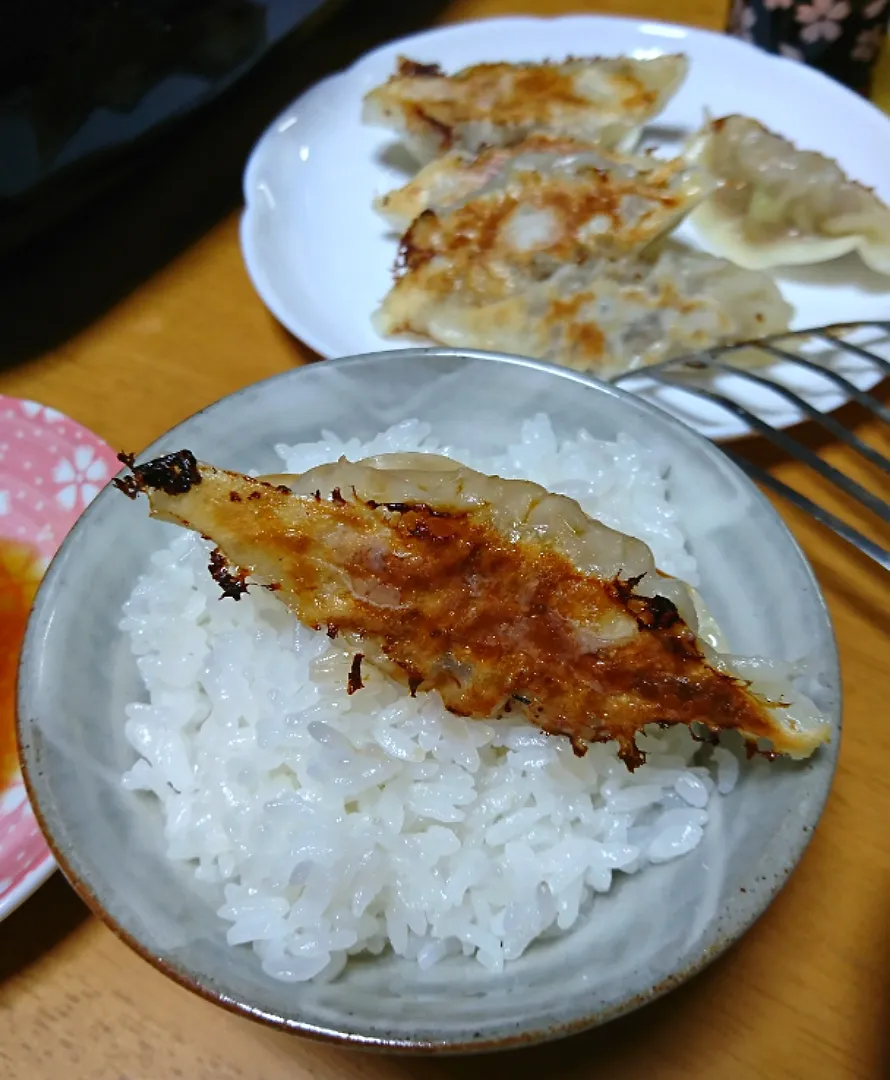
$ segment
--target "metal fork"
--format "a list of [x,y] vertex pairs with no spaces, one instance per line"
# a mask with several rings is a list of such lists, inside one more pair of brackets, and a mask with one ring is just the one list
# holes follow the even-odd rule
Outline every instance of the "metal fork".
[[[779,334],[756,341],[716,347],[700,353],[666,361],[640,371],[618,375],[616,383],[646,376],[661,384],[705,400],[734,415],[750,429],[806,465],[886,523],[890,523],[890,505],[794,438],[736,399],[741,395],[732,390],[756,388],[778,396],[878,468],[884,476],[890,476],[890,458],[858,437],[818,403],[818,385],[834,384],[836,397],[855,401],[890,429],[890,410],[836,368],[853,363],[856,373],[871,374],[870,383],[890,375],[890,320],[864,323],[838,324]],[[724,444],[721,448],[756,482],[774,491],[870,557],[885,569],[890,570],[890,552],[854,527]],[[781,381],[804,374],[816,378],[812,387],[793,389]],[[766,362],[767,368],[755,366]]]

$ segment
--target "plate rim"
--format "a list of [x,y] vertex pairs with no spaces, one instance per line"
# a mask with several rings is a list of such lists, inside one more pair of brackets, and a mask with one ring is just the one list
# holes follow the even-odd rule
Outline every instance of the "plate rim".
[[[24,649],[21,650],[13,698],[13,723],[18,761],[18,772],[14,774],[4,792],[21,789],[29,806],[28,811],[41,831],[44,852],[39,862],[34,865],[17,884],[0,898],[0,923],[9,917],[44,884],[58,867],[40,820],[30,800],[30,794],[25,780],[19,736],[17,692],[17,686]],[[55,416],[53,423],[64,422],[83,432],[89,441],[84,444],[113,454],[112,448],[101,436],[66,413],[30,398],[11,394],[0,393],[0,407],[8,405],[31,405],[36,407],[35,415],[26,417],[32,427],[36,422],[51,423],[43,419],[48,409]],[[47,560],[44,577],[53,559],[81,514],[67,531],[52,557]],[[66,444],[66,450],[73,448]]]
[[[59,868],[50,846],[44,834],[45,853],[41,861],[32,868],[21,880],[17,886],[4,895],[0,902],[0,923],[9,917],[46,882],[55,870]],[[42,832],[42,824],[31,806],[31,812]],[[27,797],[27,788],[22,778],[22,785],[25,789]]]
[[[621,32],[634,33],[682,50],[684,41],[691,39],[720,47],[768,68],[776,63],[786,72],[793,70],[796,79],[810,82],[874,119],[890,125],[890,118],[873,103],[812,67],[761,49],[733,35],[709,28],[630,16],[578,12],[559,15],[508,15],[451,23],[395,38],[366,52],[344,68],[321,79],[296,97],[270,121],[251,149],[242,174],[243,209],[237,226],[243,264],[253,288],[265,307],[284,328],[314,353],[328,361],[346,355],[331,345],[303,316],[294,314],[269,275],[260,242],[265,209],[262,204],[263,181],[258,178],[270,147],[282,134],[297,109],[322,90],[341,90],[367,66],[400,49],[424,48],[425,44],[445,38],[518,27],[527,29],[539,24],[611,27]],[[703,429],[691,417],[687,424],[714,441],[729,442],[740,438],[761,436],[738,418],[727,414],[710,432]],[[429,347],[427,340],[406,338],[393,344],[389,351]],[[780,430],[788,430],[808,419],[798,410],[796,415],[774,424]],[[828,414],[851,400],[839,390],[837,400],[823,407]],[[877,371],[858,388],[868,391],[883,380]],[[634,374],[646,378],[645,368]]]

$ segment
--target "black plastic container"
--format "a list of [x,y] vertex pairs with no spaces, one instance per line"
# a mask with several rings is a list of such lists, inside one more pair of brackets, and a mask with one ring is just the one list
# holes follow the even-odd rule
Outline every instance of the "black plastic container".
[[308,30],[322,10],[337,5],[330,0],[14,0],[4,8],[3,32],[0,36],[0,253],[24,241],[132,168],[138,157],[133,152],[153,136],[201,108],[237,83],[282,40]]

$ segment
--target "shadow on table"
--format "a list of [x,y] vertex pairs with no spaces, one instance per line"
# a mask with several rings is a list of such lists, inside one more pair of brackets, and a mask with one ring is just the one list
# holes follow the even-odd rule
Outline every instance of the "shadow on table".
[[0,263],[0,367],[27,360],[58,345],[89,324],[200,237],[241,203],[241,176],[250,148],[275,115],[312,83],[343,68],[373,46],[429,26],[446,5],[446,0],[418,0],[397,4],[371,4],[364,0],[348,0],[307,39],[296,35],[280,43],[242,81],[189,118],[151,139],[138,151],[137,164],[127,176],[73,216]]
[[[875,1076],[890,1080],[890,931],[884,930],[884,946],[880,953],[883,963],[883,991],[880,999],[876,1004],[876,1021],[878,1034]],[[890,890],[887,890],[885,912],[890,910]],[[890,875],[886,876],[890,884]]]
[[876,896],[880,896],[881,902],[874,906],[878,919],[871,945],[877,971],[875,981],[877,992],[872,1001],[863,1001],[865,1022],[873,1037],[867,1038],[866,1046],[873,1045],[874,1053],[868,1055],[866,1071],[861,1074],[880,1080],[890,1080],[890,920],[886,917],[890,909],[890,869],[875,868],[874,881]]
[[22,971],[54,948],[91,917],[90,913],[58,871],[31,897],[0,924],[0,985],[9,978]]

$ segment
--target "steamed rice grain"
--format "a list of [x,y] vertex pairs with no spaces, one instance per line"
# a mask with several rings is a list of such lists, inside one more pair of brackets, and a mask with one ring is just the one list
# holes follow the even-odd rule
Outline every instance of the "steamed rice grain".
[[[221,600],[207,569],[209,544],[187,533],[154,556],[125,607],[123,620],[148,696],[126,707],[125,734],[138,756],[123,783],[161,802],[168,857],[191,866],[197,880],[220,887],[220,908],[231,946],[251,945],[270,976],[289,982],[334,978],[351,955],[392,950],[426,970],[453,954],[469,956],[496,973],[543,935],[568,931],[582,917],[596,918],[596,894],[608,891],[619,877],[686,854],[702,840],[710,800],[733,789],[739,762],[728,748],[702,749],[683,727],[641,735],[648,762],[631,775],[610,745],[593,745],[583,759],[575,756],[567,739],[545,735],[521,719],[467,720],[446,712],[435,693],[411,697],[392,680],[365,666],[365,689],[351,696],[344,693],[351,656],[323,633],[304,628],[270,593],[255,588],[239,602]],[[325,432],[319,443],[276,447],[286,471],[297,472],[337,458],[416,450],[446,453],[480,471],[527,479],[571,496],[599,520],[649,542],[662,569],[695,582],[695,567],[668,497],[667,464],[624,435],[609,444],[582,432],[573,440],[557,440],[547,417],[526,420],[516,443],[488,459],[439,444],[427,424],[407,420],[363,444]]]

